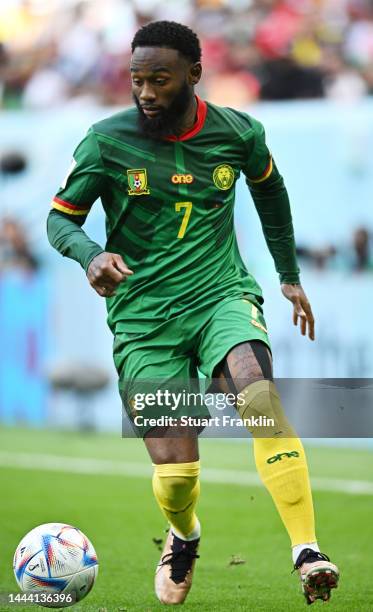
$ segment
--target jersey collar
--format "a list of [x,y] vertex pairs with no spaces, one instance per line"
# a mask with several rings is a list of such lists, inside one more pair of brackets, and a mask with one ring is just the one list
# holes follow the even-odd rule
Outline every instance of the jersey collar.
[[172,141],[184,141],[189,139],[193,137],[200,132],[204,125],[207,113],[207,105],[205,101],[200,98],[196,95],[197,106],[196,119],[195,124],[190,129],[179,136],[178,137],[173,135],[168,136],[165,140]]

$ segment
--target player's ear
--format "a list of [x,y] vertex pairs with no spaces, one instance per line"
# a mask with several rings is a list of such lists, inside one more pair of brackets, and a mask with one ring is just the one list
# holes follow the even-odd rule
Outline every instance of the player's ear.
[[196,62],[190,66],[189,73],[189,81],[190,85],[197,85],[201,77],[202,71],[202,67],[201,62]]

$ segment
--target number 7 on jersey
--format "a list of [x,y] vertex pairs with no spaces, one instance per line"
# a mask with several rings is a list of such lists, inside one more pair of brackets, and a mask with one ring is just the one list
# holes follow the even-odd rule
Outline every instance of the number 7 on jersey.
[[183,218],[180,227],[177,237],[178,239],[182,239],[184,237],[192,210],[192,202],[176,202],[175,205],[175,212],[179,212],[183,209],[185,209]]

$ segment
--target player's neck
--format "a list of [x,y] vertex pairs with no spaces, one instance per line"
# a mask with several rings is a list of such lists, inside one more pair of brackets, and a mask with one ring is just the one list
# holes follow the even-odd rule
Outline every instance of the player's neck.
[[180,126],[180,133],[177,135],[179,136],[187,132],[192,129],[195,124],[197,120],[197,112],[198,106],[197,99],[194,94],[191,102],[187,110],[184,115],[183,120]]

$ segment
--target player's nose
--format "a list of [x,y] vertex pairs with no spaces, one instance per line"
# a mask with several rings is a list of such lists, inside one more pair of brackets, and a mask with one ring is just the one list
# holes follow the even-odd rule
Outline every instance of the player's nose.
[[156,95],[154,90],[151,85],[145,82],[142,88],[139,98],[140,98],[140,102],[141,104],[150,103],[154,103],[156,99]]

